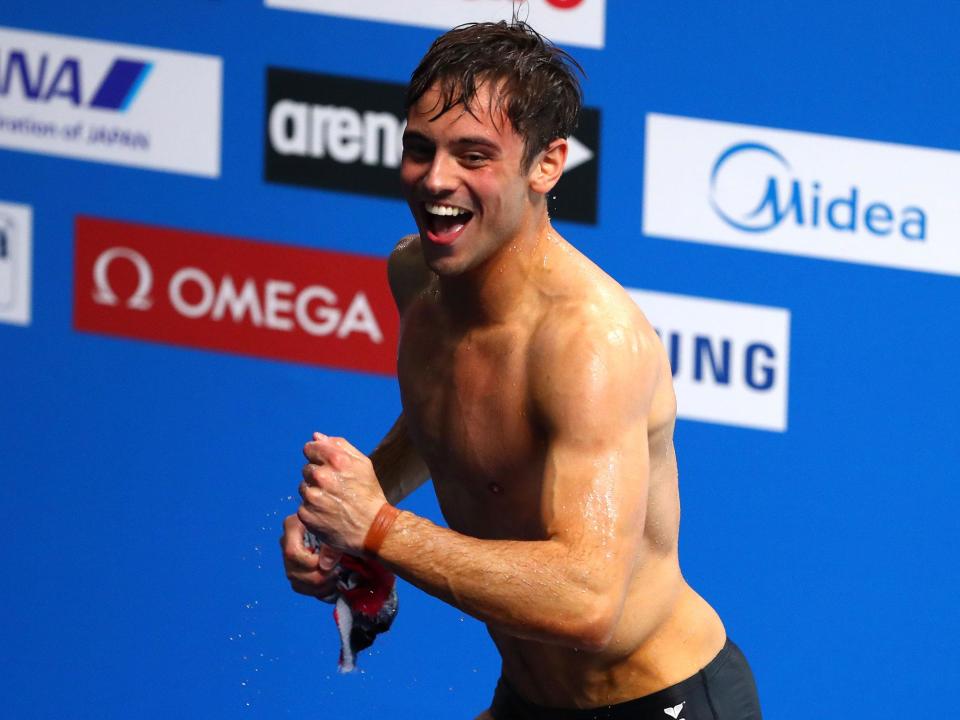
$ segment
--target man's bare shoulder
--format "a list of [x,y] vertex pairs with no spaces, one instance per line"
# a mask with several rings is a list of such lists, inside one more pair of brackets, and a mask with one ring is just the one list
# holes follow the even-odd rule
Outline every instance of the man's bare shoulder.
[[402,314],[414,298],[430,285],[435,276],[425,263],[422,255],[419,235],[411,234],[400,239],[388,258],[388,278],[391,289],[398,308]]
[[567,253],[567,261],[553,273],[553,286],[545,294],[548,299],[531,338],[529,354],[532,389],[535,394],[548,399],[560,391],[571,397],[580,396],[581,401],[619,398],[627,401],[622,388],[631,387],[630,398],[645,407],[650,401],[654,391],[663,382],[668,365],[662,343],[642,312],[624,288],[579,252]]
[[570,340],[580,339],[592,342],[629,342],[636,352],[648,353],[660,350],[656,333],[641,310],[622,286],[584,255],[561,239],[566,247],[561,259],[545,274],[542,283],[542,293],[548,300],[544,307],[536,336],[546,350]]
[[612,359],[630,364],[647,363],[657,358],[661,350],[656,334],[639,309],[620,287],[593,289],[577,299],[572,297],[551,303],[549,310],[543,314],[531,339],[531,350],[541,362],[563,364],[574,358],[612,355]]

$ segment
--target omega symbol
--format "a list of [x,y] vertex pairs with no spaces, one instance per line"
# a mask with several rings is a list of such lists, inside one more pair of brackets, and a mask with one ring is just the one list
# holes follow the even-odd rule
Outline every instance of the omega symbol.
[[96,289],[93,294],[94,302],[105,305],[117,305],[119,300],[109,283],[108,272],[110,264],[116,259],[125,259],[133,264],[138,274],[138,285],[133,295],[126,300],[126,307],[137,310],[146,310],[151,307],[152,301],[149,296],[153,283],[153,275],[151,267],[143,255],[131,249],[123,247],[114,247],[105,251],[98,257],[93,269],[93,273]]

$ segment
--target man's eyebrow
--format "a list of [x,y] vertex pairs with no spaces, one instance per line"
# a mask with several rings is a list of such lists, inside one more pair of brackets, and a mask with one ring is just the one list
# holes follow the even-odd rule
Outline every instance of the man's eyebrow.
[[501,149],[497,143],[481,136],[464,136],[456,139],[455,144],[460,145],[481,145],[497,151]]
[[403,141],[406,142],[411,140],[415,141],[428,143],[433,144],[433,141],[428,138],[423,134],[416,131],[405,131],[403,134]]
[[[501,146],[495,142],[482,136],[464,136],[454,139],[453,144],[459,146],[480,146],[488,148],[493,151],[497,152],[501,152]],[[420,132],[413,130],[406,130],[403,135],[403,143],[413,142],[434,145],[435,141]]]

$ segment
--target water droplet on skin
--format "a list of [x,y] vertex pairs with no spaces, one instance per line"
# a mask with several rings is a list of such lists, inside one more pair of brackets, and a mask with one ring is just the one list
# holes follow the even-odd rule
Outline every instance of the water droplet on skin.
[[500,494],[502,491],[502,486],[495,482],[490,482],[487,488],[494,494]]

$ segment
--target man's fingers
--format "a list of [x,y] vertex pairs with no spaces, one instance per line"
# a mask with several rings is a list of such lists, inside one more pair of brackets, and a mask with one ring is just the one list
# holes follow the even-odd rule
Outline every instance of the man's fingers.
[[327,443],[331,444],[340,451],[345,454],[356,460],[359,460],[365,456],[348,441],[342,437],[331,437],[326,439]]
[[305,527],[296,515],[291,515],[284,520],[284,532],[280,539],[280,544],[286,566],[294,565],[305,571],[316,571],[318,567],[317,555],[305,546],[303,540]]
[[339,562],[342,556],[342,552],[333,548],[329,545],[323,544],[319,548],[316,554],[318,566],[322,571],[329,572],[333,570]]
[[301,474],[304,480],[308,485],[317,486],[319,487],[326,474],[325,466],[309,463],[302,468]]
[[326,463],[323,445],[317,441],[312,441],[305,444],[302,452],[309,462],[317,464],[322,464]]
[[325,598],[337,592],[336,580],[334,579],[322,584],[291,578],[290,583],[292,589],[299,594],[321,598]]
[[365,456],[343,437],[329,437],[319,433],[314,433],[314,440],[305,444],[303,453],[313,463],[330,465],[337,469],[343,469],[344,465],[348,458],[354,460],[361,460]]
[[289,535],[292,537],[302,537],[302,534],[305,529],[296,514],[292,514],[285,517],[283,524],[284,534],[285,536]]
[[[298,486],[298,492],[304,504],[316,509],[318,509],[319,505],[322,501],[324,496],[324,490],[305,481]],[[306,524],[304,515],[300,512],[303,508],[303,504],[298,512],[299,519]]]
[[329,462],[331,454],[335,455],[340,449],[340,444],[345,441],[341,438],[332,438],[318,432],[314,432],[312,441],[305,444],[304,449],[304,454],[313,462],[317,462],[324,463]]
[[303,536],[305,528],[296,514],[288,515],[284,520],[283,527],[284,532],[280,538],[280,544],[282,549],[287,550],[288,548],[293,551],[298,550],[306,552],[306,549],[303,543]]

